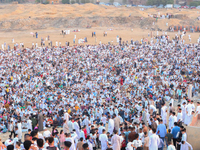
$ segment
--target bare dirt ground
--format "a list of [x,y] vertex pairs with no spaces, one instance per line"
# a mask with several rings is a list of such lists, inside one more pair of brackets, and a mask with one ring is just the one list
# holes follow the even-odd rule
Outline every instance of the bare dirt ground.
[[[97,28],[84,29],[80,29],[80,32],[70,32],[70,34],[64,37],[60,34],[62,29],[55,29],[35,30],[16,31],[8,32],[0,32],[0,44],[3,44],[5,41],[8,45],[9,43],[12,48],[13,46],[12,40],[14,37],[15,43],[19,43],[23,42],[26,48],[27,47],[31,47],[32,43],[36,43],[36,41],[40,47],[41,38],[43,38],[46,40],[47,36],[49,35],[54,47],[56,42],[61,42],[62,46],[64,46],[66,41],[70,42],[70,45],[73,45],[73,39],[75,34],[76,36],[76,40],[75,44],[78,44],[78,39],[80,39],[86,37],[88,38],[88,43],[86,44],[99,44],[101,40],[101,42],[107,44],[105,43],[111,42],[111,44],[117,44],[117,43],[116,39],[117,35],[122,38],[123,41],[129,41],[129,43],[131,39],[140,41],[143,38],[148,40],[146,41],[149,41],[151,37],[151,31],[139,28],[134,28],[133,30],[126,28],[113,28],[112,27],[113,31],[107,30],[111,28],[109,28],[103,27],[105,28],[95,27]],[[196,43],[200,35],[200,33],[190,33],[188,32],[184,38],[186,42],[187,43]],[[167,33],[170,37],[170,39],[176,35],[174,34],[179,34],[176,32],[167,32]],[[30,34],[30,32],[35,32],[37,31],[38,33],[38,37],[37,39]],[[92,37],[92,32],[93,32],[95,31],[97,36],[96,37]],[[103,33],[105,30],[107,33],[107,37],[103,37]],[[157,31],[153,31],[152,35],[157,35]],[[188,37],[189,33],[191,36],[191,42],[189,41]],[[49,41],[45,41],[46,46],[47,45]],[[159,32],[159,35],[163,34],[163,32]],[[147,35],[150,34],[150,36]],[[73,28],[76,29],[78,28]]]
[[[117,35],[121,37],[123,41],[130,41],[131,39],[140,41],[143,38],[151,39],[147,34],[157,35],[156,29],[161,29],[165,32],[170,25],[187,25],[200,26],[200,21],[196,18],[200,16],[200,11],[197,9],[159,9],[155,8],[143,10],[135,7],[128,8],[124,6],[118,8],[111,6],[106,6],[90,4],[80,5],[76,4],[68,5],[61,4],[57,5],[25,4],[12,4],[8,5],[0,5],[0,44],[6,43],[12,45],[12,41],[13,37],[16,43],[24,42],[25,47],[30,47],[34,43],[40,43],[41,38],[45,39],[49,35],[54,46],[56,41],[61,42],[62,46],[68,40],[72,46],[74,35],[76,35],[76,44],[78,43],[78,39],[86,37],[88,38],[88,44],[99,44],[99,42],[106,43],[110,42],[115,44]],[[192,39],[191,43],[197,42],[197,38],[199,37],[200,33],[190,33],[188,32],[185,37],[186,43],[190,43],[187,36],[190,34]],[[158,21],[150,15],[164,15],[168,13],[174,16],[172,19],[158,19]],[[61,30],[74,30],[79,28],[81,32],[73,33],[72,32],[64,37],[60,34]],[[38,32],[39,35],[38,39],[32,37],[31,32]],[[92,31],[97,33],[96,39],[91,37]],[[171,33],[168,32],[171,38],[174,37],[177,32]],[[104,30],[108,33],[108,37],[103,37]],[[163,33],[161,30],[158,35]],[[91,28],[86,28],[87,26],[91,26]],[[44,44],[48,44],[46,40]],[[110,31],[111,28],[114,31]]]

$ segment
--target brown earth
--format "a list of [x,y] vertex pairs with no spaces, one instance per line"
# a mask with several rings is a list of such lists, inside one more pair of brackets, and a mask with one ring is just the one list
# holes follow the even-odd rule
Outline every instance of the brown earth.
[[[199,25],[200,23],[197,19],[200,14],[198,10],[182,9],[183,10],[173,9],[157,9],[155,8],[143,10],[143,11],[139,8],[134,7],[128,8],[124,6],[118,8],[111,6],[103,6],[91,4],[79,5],[78,4],[68,5],[61,4],[57,5],[27,4],[12,4],[8,5],[0,5],[0,44],[6,43],[12,45],[11,41],[14,37],[16,43],[24,42],[25,46],[31,47],[32,43],[37,43],[39,44],[42,37],[46,38],[49,34],[54,46],[56,41],[62,43],[63,46],[66,41],[72,42],[75,34],[76,34],[76,45],[79,38],[88,37],[88,44],[96,44],[100,42],[104,43],[108,43],[109,41],[114,44],[116,43],[116,36],[119,35],[125,41],[132,39],[140,41],[141,38],[146,38],[149,40],[148,34],[157,35],[156,30],[159,28],[166,32],[167,28],[166,23],[169,25]],[[170,19],[160,19],[156,22],[156,18],[149,17],[149,15],[158,14],[162,15],[168,13],[174,15],[174,18]],[[60,35],[61,30],[73,30],[78,28],[81,32],[73,33],[64,37]],[[192,42],[196,42],[199,35],[199,33],[186,33],[191,34]],[[31,33],[39,32],[39,38],[37,39],[32,37]],[[98,34],[96,39],[91,37],[91,33],[95,31]],[[109,32],[107,37],[103,37],[103,32],[105,31]],[[167,33],[172,37],[178,33]],[[189,43],[187,35],[185,39],[187,43]],[[91,26],[91,28],[87,30],[86,26]],[[155,32],[151,30],[155,28]],[[111,28],[114,31],[110,31]],[[159,32],[161,35],[163,32]]]
[[128,8],[124,6],[118,8],[111,6],[107,6],[90,4],[80,5],[76,4],[70,5],[63,5],[65,4],[56,5],[30,4],[13,4],[9,5],[0,5],[0,31],[25,30],[35,29],[60,28],[73,28],[71,27],[86,28],[87,26],[98,27],[108,27],[145,28],[152,28],[152,23],[157,20],[148,16],[152,14],[163,15],[167,13],[174,15],[175,18],[170,19],[160,19],[156,22],[156,26],[164,30],[168,27],[164,27],[167,21],[170,25],[199,25],[200,21],[197,20],[197,17],[200,16],[198,10],[192,9],[184,9],[180,10],[176,9],[155,9],[157,8],[147,9],[142,11],[141,8],[134,7]]

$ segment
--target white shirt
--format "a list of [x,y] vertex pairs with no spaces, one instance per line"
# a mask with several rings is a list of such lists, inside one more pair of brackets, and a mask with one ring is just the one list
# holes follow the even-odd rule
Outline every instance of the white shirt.
[[48,130],[46,131],[44,131],[43,135],[46,139],[46,137],[50,137],[51,136],[51,132]]
[[99,140],[101,141],[101,150],[103,150],[107,149],[107,146],[108,138],[106,134],[102,134],[99,136]]
[[73,137],[69,137],[64,140],[66,141],[70,141],[72,143],[70,149],[68,150],[75,150],[76,149],[74,141],[77,136],[77,134],[75,132]]
[[134,143],[132,142],[128,142],[126,149],[127,150],[133,150],[133,147],[131,145]]
[[168,150],[176,150],[175,146],[173,145],[169,145],[167,149]]
[[189,150],[188,146],[189,148],[190,146],[190,150],[193,150],[192,146],[191,146],[186,140],[184,144],[181,144],[181,149],[179,150]]
[[197,106],[196,111],[197,115],[198,114],[200,113],[200,106]]
[[182,113],[183,112],[177,114],[177,121],[180,121],[178,120],[182,121]]
[[134,140],[133,143],[134,146],[137,147],[137,148],[142,146],[142,141],[140,140]]

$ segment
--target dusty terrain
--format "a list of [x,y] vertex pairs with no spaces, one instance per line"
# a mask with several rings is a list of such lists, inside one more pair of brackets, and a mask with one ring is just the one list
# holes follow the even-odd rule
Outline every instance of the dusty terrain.
[[[147,34],[157,35],[156,29],[160,28],[165,32],[170,25],[199,25],[200,23],[197,18],[200,14],[200,11],[193,9],[184,9],[180,10],[176,9],[159,9],[155,8],[144,10],[134,7],[128,8],[124,6],[118,8],[111,6],[102,6],[91,4],[80,5],[76,4],[70,5],[59,5],[23,4],[11,4],[9,5],[0,5],[0,44],[6,43],[12,45],[12,39],[14,38],[17,43],[23,42],[25,46],[29,47],[34,43],[40,43],[41,38],[45,39],[49,35],[54,46],[56,41],[62,43],[63,46],[66,41],[69,41],[71,46],[75,33],[76,35],[76,44],[78,43],[78,39],[86,37],[88,38],[88,44],[97,44],[101,41],[103,43],[116,43],[116,36],[119,35],[123,41],[129,40],[132,38],[140,41],[141,38],[151,39]],[[149,15],[163,15],[167,13],[174,15],[174,18],[168,19],[160,19],[156,22],[156,18],[149,17]],[[189,33],[189,31],[185,37],[186,42],[189,43],[188,38],[188,34],[191,35],[192,42],[196,42],[199,35],[199,33]],[[80,32],[73,33],[72,32],[64,37],[60,34],[61,30],[69,30],[80,29]],[[30,33],[38,32],[39,36],[38,39],[34,38]],[[97,34],[96,39],[91,37],[91,35],[94,30]],[[103,31],[107,31],[108,35],[107,37],[103,37]],[[174,37],[177,32],[169,33],[170,37]],[[159,35],[164,33],[160,30]],[[91,28],[86,28],[87,26],[91,26]],[[165,26],[167,22],[169,26]],[[155,32],[151,30],[155,28]],[[47,44],[46,40],[45,44]]]
[[80,5],[76,4],[70,5],[65,5],[63,4],[57,5],[27,4],[13,4],[11,5],[1,5],[0,8],[0,30],[4,30],[6,31],[13,30],[44,29],[51,27],[56,28],[70,28],[75,27],[84,28],[88,26],[97,27],[123,27],[138,28],[136,27],[145,28],[152,28],[152,23],[157,19],[147,16],[152,14],[163,15],[167,13],[175,16],[175,18],[169,20],[167,19],[163,19],[159,20],[156,26],[165,29],[164,26],[167,22],[171,25],[179,25],[177,24],[186,25],[199,25],[200,22],[195,19],[200,15],[198,10],[184,9],[180,10],[176,9],[160,9],[154,8],[145,10],[141,10],[141,8],[134,7],[128,8],[124,6],[118,8],[111,6],[98,5],[90,4]]

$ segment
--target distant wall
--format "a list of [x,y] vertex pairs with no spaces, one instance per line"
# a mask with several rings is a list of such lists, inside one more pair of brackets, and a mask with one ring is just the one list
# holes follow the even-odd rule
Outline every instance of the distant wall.
[[186,126],[187,140],[192,146],[193,148],[193,150],[200,150],[200,141],[199,143],[200,137],[200,127]]

